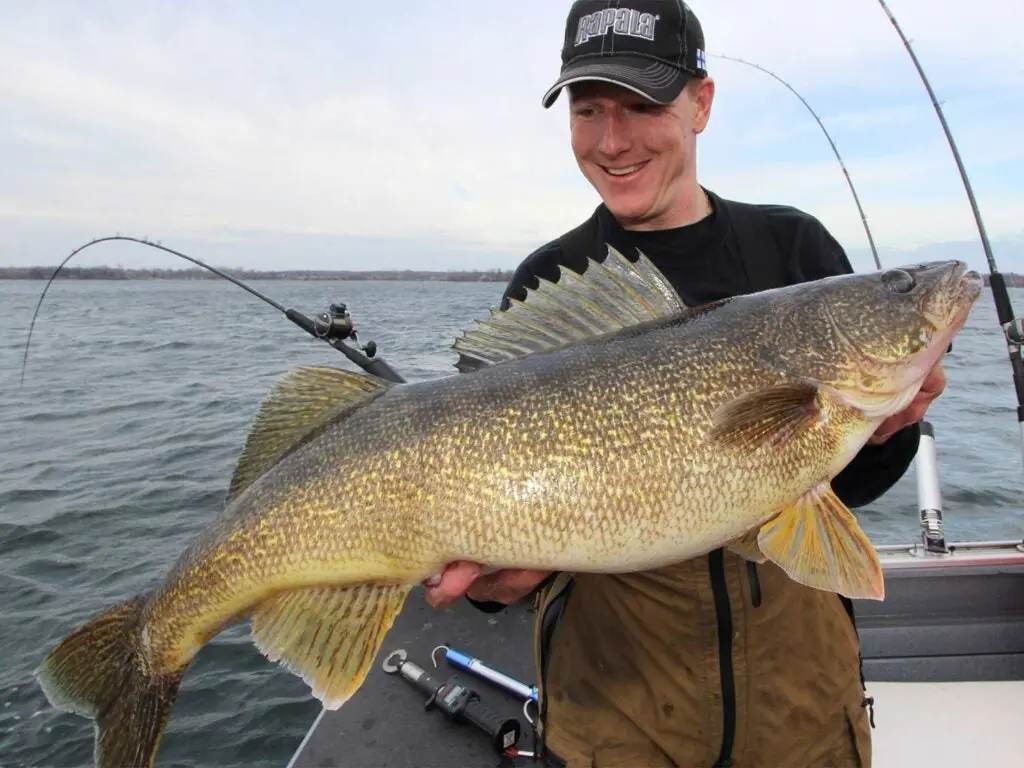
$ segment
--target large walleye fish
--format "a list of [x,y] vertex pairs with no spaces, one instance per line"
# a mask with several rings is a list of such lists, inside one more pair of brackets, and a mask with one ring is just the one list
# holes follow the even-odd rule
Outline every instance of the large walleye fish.
[[459,338],[454,347],[480,369],[422,383],[391,385],[359,373],[315,366],[287,374],[261,407],[232,479],[225,508],[153,590],[117,604],[68,636],[45,658],[36,675],[51,704],[95,719],[97,766],[151,765],[185,670],[202,646],[237,619],[251,615],[253,641],[267,656],[303,677],[326,708],[338,708],[359,688],[410,590],[454,560],[473,560],[488,566],[616,573],[656,568],[727,546],[750,559],[774,561],[799,583],[857,598],[883,599],[883,574],[874,548],[829,482],[854,457],[883,419],[905,407],[964,322],[981,289],[981,278],[955,261],[819,280],[688,309],[645,256],[633,263],[611,249],[604,262],[591,261],[582,277],[569,270]]

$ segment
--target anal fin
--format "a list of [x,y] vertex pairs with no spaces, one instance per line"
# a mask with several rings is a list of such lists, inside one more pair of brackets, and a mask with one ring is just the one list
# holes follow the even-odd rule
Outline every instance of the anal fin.
[[287,669],[303,678],[326,709],[338,709],[355,693],[364,681],[385,637],[403,606],[411,585],[360,584],[351,586],[310,588],[288,592],[267,600],[255,612],[252,619],[252,634],[255,645],[272,661],[278,661]]
[[852,514],[826,482],[809,491],[792,505],[760,527],[758,547],[768,558],[778,565],[795,581],[814,588],[838,593],[851,598],[884,599],[884,574],[876,550]]

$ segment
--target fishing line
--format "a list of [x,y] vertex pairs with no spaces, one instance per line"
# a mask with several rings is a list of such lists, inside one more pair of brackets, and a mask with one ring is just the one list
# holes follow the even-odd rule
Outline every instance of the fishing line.
[[344,304],[332,304],[326,312],[319,313],[312,320],[296,310],[285,306],[227,273],[201,260],[151,240],[124,235],[115,235],[94,239],[75,249],[60,263],[47,281],[33,314],[23,355],[21,382],[23,386],[32,334],[41,305],[52,283],[63,268],[72,258],[85,249],[103,242],[118,241],[129,241],[160,250],[188,261],[211,272],[243,289],[274,308],[312,336],[329,344],[369,373],[383,379],[397,383],[406,381],[382,359],[376,357],[376,344],[372,340],[359,348],[344,343],[348,339],[357,342],[357,333],[352,323],[351,317]]
[[814,118],[824,134],[832,149],[845,176],[861,218],[877,269],[881,270],[882,268],[876,246],[868,224],[867,218],[846,166],[832,137],[829,133],[820,117],[807,101],[791,84],[775,73],[755,63],[740,58],[722,54],[708,54],[713,57],[731,61],[752,67],[770,76],[779,82],[794,94],[802,103]]

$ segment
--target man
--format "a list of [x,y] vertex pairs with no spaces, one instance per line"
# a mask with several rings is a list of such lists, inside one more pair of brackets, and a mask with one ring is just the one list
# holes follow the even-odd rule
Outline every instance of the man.
[[[771,562],[758,565],[719,549],[702,558],[653,571],[620,575],[556,574],[520,570],[483,574],[475,563],[454,563],[428,584],[427,599],[438,608],[466,596],[484,610],[500,609],[538,589],[538,680],[542,685],[542,729],[547,765],[592,766],[870,766],[870,729],[860,670],[859,644],[849,600],[795,583]],[[794,208],[776,205],[751,206],[723,199],[697,183],[696,140],[709,121],[715,86],[706,71],[703,32],[694,14],[681,0],[584,0],[574,3],[567,19],[561,76],[542,101],[549,108],[563,88],[569,90],[571,143],[578,165],[603,201],[588,221],[525,258],[505,291],[505,306],[539,278],[557,279],[559,263],[581,273],[587,256],[603,259],[608,243],[632,259],[642,250],[667,277],[690,307],[728,296],[853,271],[841,247],[815,218]],[[901,477],[916,454],[919,432],[916,424],[946,383],[940,366],[933,371],[917,399],[905,412],[888,420],[832,486],[849,507],[864,506],[881,496]]]

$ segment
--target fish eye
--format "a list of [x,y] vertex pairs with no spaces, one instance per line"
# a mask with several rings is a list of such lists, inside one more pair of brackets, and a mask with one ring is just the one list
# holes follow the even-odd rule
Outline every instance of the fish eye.
[[906,271],[899,269],[891,269],[884,272],[881,276],[882,283],[893,293],[908,293],[914,288],[916,283],[914,277]]

